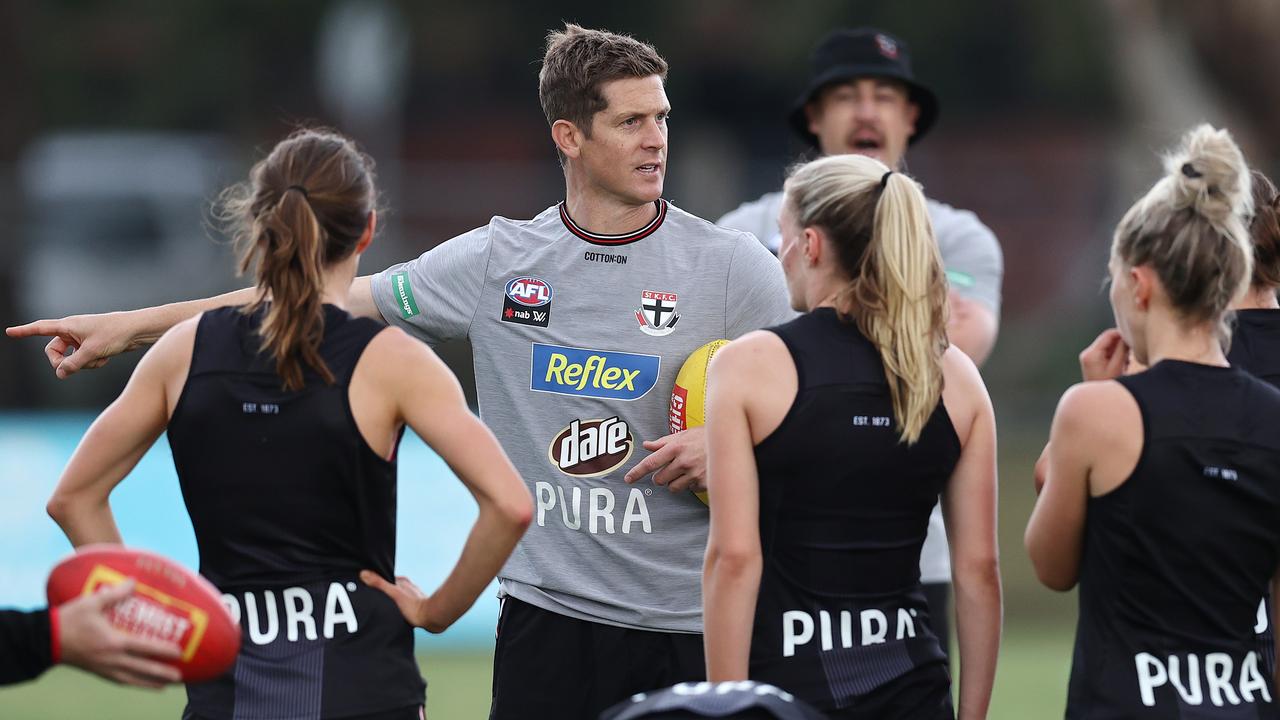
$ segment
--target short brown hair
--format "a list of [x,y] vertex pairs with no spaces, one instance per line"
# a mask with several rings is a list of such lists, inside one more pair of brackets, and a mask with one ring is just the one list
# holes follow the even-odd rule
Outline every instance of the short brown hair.
[[653,46],[630,37],[603,30],[588,29],[567,22],[563,31],[550,31],[547,36],[546,50],[539,76],[539,98],[549,125],[563,118],[572,123],[590,137],[592,116],[608,107],[600,87],[605,83],[617,79],[646,77],[657,75],[665,81],[668,65]]

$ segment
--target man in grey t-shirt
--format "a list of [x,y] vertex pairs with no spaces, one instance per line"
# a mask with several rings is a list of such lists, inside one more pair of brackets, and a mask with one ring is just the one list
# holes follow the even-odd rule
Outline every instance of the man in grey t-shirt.
[[[815,49],[811,79],[790,114],[790,128],[822,154],[858,153],[874,157],[892,168],[900,168],[908,145],[919,141],[938,118],[938,103],[932,91],[914,79],[907,47],[891,35],[874,28],[831,32]],[[949,340],[981,366],[994,346],[999,321],[1003,267],[1000,245],[992,232],[971,212],[928,199],[928,209],[950,286]],[[951,577],[950,559],[940,507],[935,507],[921,558],[921,579],[934,611],[935,629],[946,647],[949,590]],[[776,222],[783,198],[779,191],[744,204],[720,219],[718,225],[751,232],[776,254],[781,236]]]
[[[650,46],[626,37],[571,26],[550,36],[540,76],[540,96],[566,177],[566,200],[527,221],[500,218],[373,277],[368,288],[381,316],[429,343],[468,336],[472,342],[481,413],[528,484],[536,503],[533,524],[499,575],[505,600],[499,622],[491,718],[589,718],[635,692],[703,677],[700,578],[709,511],[687,488],[701,489],[705,470],[702,429],[669,435],[669,399],[681,363],[700,346],[792,317],[780,263],[752,237],[689,215],[661,198],[667,151],[665,63]],[[654,483],[637,482],[656,468]]]

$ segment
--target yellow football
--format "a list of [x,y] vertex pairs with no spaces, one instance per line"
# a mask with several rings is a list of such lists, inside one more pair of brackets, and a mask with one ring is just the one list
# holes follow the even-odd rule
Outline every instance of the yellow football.
[[[712,341],[695,350],[686,360],[679,371],[671,394],[669,415],[670,431],[674,433],[693,427],[702,426],[706,420],[706,394],[708,371],[711,361],[717,351],[730,341],[721,339]],[[705,492],[696,492],[696,496],[705,503],[709,501]]]

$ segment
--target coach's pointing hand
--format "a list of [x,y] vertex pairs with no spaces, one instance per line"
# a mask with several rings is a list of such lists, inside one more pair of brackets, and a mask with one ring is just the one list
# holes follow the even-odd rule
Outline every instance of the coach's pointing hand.
[[82,369],[102,367],[113,356],[140,346],[133,338],[133,332],[126,313],[111,313],[96,315],[77,315],[55,320],[42,320],[6,329],[6,334],[15,338],[43,336],[53,336],[45,348],[46,355],[58,378],[63,379]]
[[683,431],[643,443],[644,448],[651,451],[650,455],[632,468],[624,478],[627,483],[633,483],[656,471],[653,480],[656,485],[665,485],[672,493],[688,490],[701,492],[706,490],[706,460],[705,427],[694,427]]

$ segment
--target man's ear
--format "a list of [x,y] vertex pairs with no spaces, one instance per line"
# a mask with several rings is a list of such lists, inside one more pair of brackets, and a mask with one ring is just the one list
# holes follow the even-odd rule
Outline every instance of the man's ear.
[[585,138],[580,128],[572,122],[564,119],[557,119],[550,128],[553,141],[562,154],[568,158],[576,158],[580,155],[582,142]]

